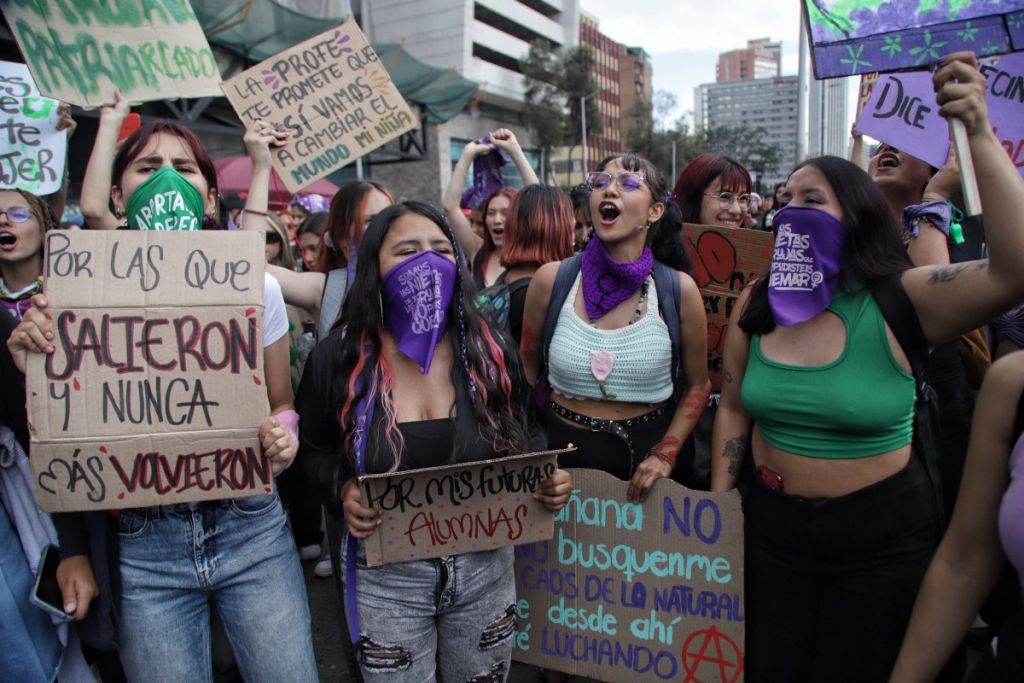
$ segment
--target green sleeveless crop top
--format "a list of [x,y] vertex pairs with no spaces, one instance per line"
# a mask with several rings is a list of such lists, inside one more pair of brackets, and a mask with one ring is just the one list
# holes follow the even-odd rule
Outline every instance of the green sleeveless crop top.
[[843,321],[846,329],[846,344],[840,356],[829,364],[807,367],[778,363],[762,355],[759,335],[751,335],[748,362],[741,388],[741,401],[770,445],[783,451],[809,457],[828,459],[847,459],[867,457],[893,451],[912,442],[915,384],[913,376],[901,367],[894,357],[885,330],[884,319],[872,295],[866,289],[852,294],[840,287],[828,309]]

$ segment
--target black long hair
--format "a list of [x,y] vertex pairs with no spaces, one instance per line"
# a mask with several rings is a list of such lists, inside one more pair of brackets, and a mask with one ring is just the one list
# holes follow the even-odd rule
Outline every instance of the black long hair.
[[469,414],[456,414],[456,438],[452,458],[453,463],[467,443],[466,433],[477,432],[499,457],[525,452],[530,444],[526,410],[528,393],[521,361],[515,348],[501,332],[489,326],[475,308],[467,283],[471,280],[456,239],[442,212],[428,203],[406,201],[389,207],[374,218],[363,236],[359,248],[357,273],[346,297],[342,313],[328,337],[338,370],[332,379],[334,395],[340,397],[337,409],[341,428],[350,454],[357,420],[356,407],[364,397],[377,401],[383,413],[373,430],[378,456],[389,455],[376,461],[379,469],[394,469],[400,461],[402,442],[396,423],[391,393],[394,388],[394,377],[381,350],[383,327],[381,296],[382,280],[378,258],[384,239],[395,220],[409,212],[424,217],[440,227],[451,243],[457,263],[457,281],[449,312],[449,336],[455,353],[450,376],[456,393],[455,406],[470,406]]
[[608,164],[617,159],[625,170],[643,173],[654,203],[662,202],[665,207],[664,213],[658,221],[652,223],[648,233],[647,240],[655,259],[675,269],[689,274],[692,270],[682,240],[682,217],[680,209],[672,200],[664,177],[652,162],[632,152],[605,157],[596,167],[596,171],[603,171]]
[[[846,230],[842,261],[842,284],[847,284],[851,274],[859,279],[872,291],[882,278],[891,274],[900,273],[913,266],[904,246],[884,196],[867,173],[853,163],[834,156],[824,156],[804,161],[796,166],[791,174],[806,166],[813,166],[823,174],[836,196],[843,211],[842,222]],[[762,277],[754,286],[747,306],[740,319],[740,326],[747,334],[765,334],[772,331],[776,324],[768,303],[768,277]]]

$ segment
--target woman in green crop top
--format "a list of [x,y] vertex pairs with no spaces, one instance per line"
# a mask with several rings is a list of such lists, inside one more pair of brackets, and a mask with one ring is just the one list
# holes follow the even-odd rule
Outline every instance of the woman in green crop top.
[[[749,450],[757,473],[746,496],[747,679],[761,681],[885,681],[893,665],[920,581],[942,532],[931,486],[918,457],[911,458],[914,383],[906,357],[882,317],[871,291],[885,276],[898,273],[930,346],[945,342],[981,325],[1024,298],[1024,184],[987,122],[984,79],[971,52],[947,56],[934,75],[940,115],[961,120],[966,127],[986,215],[997,217],[985,226],[991,260],[943,266],[912,267],[883,196],[865,173],[842,159],[826,157],[801,163],[789,177],[785,193],[790,205],[775,217],[776,243],[772,274],[742,293],[729,326],[725,349],[721,405],[714,425],[712,491],[730,490]],[[807,299],[794,306],[788,289],[799,289],[801,263],[812,252],[831,286],[818,290],[811,308]],[[801,241],[800,226],[813,224],[814,241]]]

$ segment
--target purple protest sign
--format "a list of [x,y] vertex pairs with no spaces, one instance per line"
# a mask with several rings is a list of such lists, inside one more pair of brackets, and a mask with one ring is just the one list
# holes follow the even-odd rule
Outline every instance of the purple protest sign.
[[984,64],[980,67],[987,80],[987,98],[990,120],[997,136],[1018,170],[1024,176],[1024,53],[1019,52],[1002,56],[993,64]]
[[949,148],[947,121],[937,113],[931,72],[906,72],[882,75],[875,85],[868,102],[854,126],[858,131],[897,148],[936,167],[944,166]]
[[[877,81],[866,106],[854,126],[858,131],[901,150],[936,167],[941,167],[945,162],[949,148],[948,124],[937,112],[930,72],[905,72],[884,75]],[[1018,170],[1024,175],[1024,53],[1012,53],[982,62],[980,69],[987,81],[987,98],[990,121],[999,140]]]

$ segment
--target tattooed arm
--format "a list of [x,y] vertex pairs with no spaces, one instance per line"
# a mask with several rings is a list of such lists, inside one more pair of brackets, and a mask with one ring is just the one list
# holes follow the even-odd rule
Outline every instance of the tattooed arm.
[[985,98],[985,80],[978,70],[974,56],[969,53],[957,53],[946,58],[934,75],[941,115],[960,119],[966,128],[986,220],[985,235],[991,260],[945,266],[929,266],[907,270],[902,277],[903,285],[914,305],[928,341],[933,345],[944,342],[986,323],[1001,312],[1019,303],[1024,296],[1024,216],[1019,209],[1024,203],[1024,182],[992,130],[988,120]]
[[735,487],[736,478],[746,453],[753,422],[742,405],[740,391],[745,371],[749,346],[749,338],[739,326],[738,322],[747,304],[751,290],[749,286],[740,296],[730,318],[723,353],[723,376],[720,402],[715,418],[712,437],[711,492],[727,491]]
[[689,275],[680,273],[680,324],[683,368],[688,385],[662,440],[637,467],[627,489],[627,495],[631,501],[641,502],[657,479],[670,476],[675,466],[678,452],[695,427],[707,404],[710,388],[707,366],[707,323],[703,300],[695,282]]

